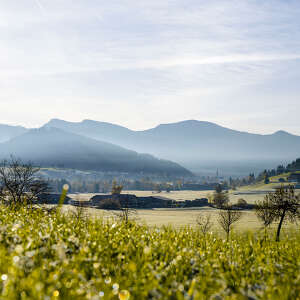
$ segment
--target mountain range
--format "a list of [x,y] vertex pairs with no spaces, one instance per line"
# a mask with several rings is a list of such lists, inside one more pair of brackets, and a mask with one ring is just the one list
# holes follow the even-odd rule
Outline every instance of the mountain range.
[[21,126],[12,126],[8,125],[0,124],[0,143],[3,142],[10,140],[12,138],[25,133],[28,129],[25,128]]
[[192,176],[191,172],[177,164],[173,162],[156,158],[148,154],[141,154],[110,143],[100,141],[52,127],[45,126],[41,128],[28,130],[23,134],[16,135],[9,140],[0,144],[0,157],[4,159],[12,155],[26,161],[31,161],[41,166],[48,167],[59,167],[86,170],[134,173],[181,176]]
[[[148,153],[160,158],[174,161],[195,172],[208,173],[214,173],[218,168],[226,174],[246,174],[250,172],[260,171],[264,168],[270,168],[281,163],[285,163],[298,157],[300,153],[300,136],[293,135],[284,131],[279,131],[272,134],[255,134],[229,129],[213,123],[193,120],[189,120],[175,123],[163,124],[151,129],[142,131],[136,131],[114,124],[89,120],[85,120],[81,122],[69,122],[57,119],[53,119],[43,126],[46,128],[56,128],[68,134],[76,134],[78,138],[109,143],[141,153]],[[13,138],[18,139],[30,130],[18,127],[11,128],[1,137],[3,130],[0,126],[0,140]]]

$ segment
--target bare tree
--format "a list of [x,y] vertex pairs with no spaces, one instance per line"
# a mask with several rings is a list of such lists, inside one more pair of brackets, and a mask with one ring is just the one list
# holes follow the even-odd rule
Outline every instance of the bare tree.
[[222,185],[218,184],[216,185],[215,191],[213,195],[213,204],[220,208],[224,206],[225,205],[227,205],[229,201],[229,197],[227,192],[225,191],[223,191],[223,189]]
[[129,200],[129,196],[127,195],[128,196],[124,198],[122,202],[121,198],[119,202],[120,204],[119,211],[117,211],[113,214],[117,217],[123,222],[126,224],[128,224],[130,220],[130,219],[134,219],[136,218],[137,212],[135,208],[130,204]]
[[0,164],[0,186],[2,199],[12,205],[16,205],[31,204],[36,200],[38,196],[50,190],[46,182],[37,177],[37,173],[40,168],[34,167],[32,163],[23,163],[22,161],[11,156],[10,160],[3,160]]
[[72,217],[76,220],[76,224],[77,226],[80,222],[81,221],[85,220],[87,217],[85,206],[82,204],[84,203],[83,200],[81,200],[79,195],[76,195],[75,200],[76,198],[77,204],[71,212]]
[[203,235],[206,235],[212,227],[213,225],[211,221],[211,215],[208,215],[204,216],[200,214],[199,216],[198,214],[196,221],[199,227],[199,228]]
[[111,190],[112,195],[117,195],[121,194],[121,193],[123,189],[123,185],[118,185],[116,180],[113,180],[112,185],[112,192]]
[[[287,220],[291,222],[296,222],[300,215],[300,197],[295,194],[294,186],[290,185],[287,187],[282,186],[276,189],[275,193],[271,193],[267,194],[264,201],[265,205],[261,204],[263,212],[267,217],[267,223],[271,221],[270,225],[274,221],[279,221],[276,234],[276,241],[279,241],[280,237],[280,234],[283,223]],[[258,212],[260,211],[258,207]]]
[[272,204],[268,197],[265,197],[265,198],[263,201],[256,203],[255,213],[258,218],[262,223],[265,229],[270,226],[273,222],[275,217],[272,211]]
[[219,215],[218,222],[224,231],[226,232],[227,238],[228,240],[230,232],[232,228],[232,225],[239,220],[242,216],[242,212],[234,209],[230,206],[225,206],[219,213]]

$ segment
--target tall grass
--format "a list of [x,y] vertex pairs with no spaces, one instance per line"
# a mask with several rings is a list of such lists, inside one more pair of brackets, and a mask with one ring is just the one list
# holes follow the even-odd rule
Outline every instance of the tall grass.
[[127,224],[75,218],[58,212],[22,208],[16,211],[4,206],[0,206],[0,299],[129,299],[299,299],[300,287],[299,271],[300,267],[300,233],[291,234],[278,243],[272,239],[246,234],[234,235],[227,241],[213,234],[201,235],[200,231],[190,228],[176,230],[170,227],[152,228],[131,223]]

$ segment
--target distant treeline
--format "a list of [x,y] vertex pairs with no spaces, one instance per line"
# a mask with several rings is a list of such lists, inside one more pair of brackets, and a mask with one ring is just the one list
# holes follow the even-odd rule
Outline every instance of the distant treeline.
[[257,178],[258,180],[259,181],[265,178],[266,174],[268,177],[275,176],[290,172],[300,171],[300,158],[299,158],[294,161],[286,166],[286,167],[282,165],[277,166],[277,169],[265,170],[259,174]]
[[256,176],[252,173],[248,176],[244,178],[240,179],[241,178],[234,179],[230,178],[228,183],[231,188],[234,188],[240,186],[248,185],[256,183],[263,181],[266,183],[269,183],[269,177],[276,176],[286,173],[291,172],[300,171],[300,158],[299,158],[294,161],[286,166],[282,165],[278,165],[277,168],[272,169],[268,170],[266,169],[260,173]]
[[[159,192],[164,191],[187,190],[211,190],[215,189],[217,183],[217,179],[214,181],[210,178],[192,181],[178,180],[172,180],[165,182],[159,182],[158,182],[148,177],[134,180],[130,179],[121,179],[117,182],[122,185],[124,190],[143,190]],[[53,192],[58,193],[61,191],[64,184],[68,184],[70,187],[70,192],[87,193],[107,193],[111,191],[112,185],[114,178],[112,177],[111,179],[87,180],[77,178],[71,180],[61,179],[48,179],[49,186]],[[234,189],[237,187],[254,184],[263,180],[267,183],[269,177],[280,175],[289,172],[300,171],[300,158],[285,166],[279,165],[277,168],[263,171],[256,176],[254,173],[250,173],[247,177],[241,178],[230,178],[221,182],[223,189],[233,188]]]
[[[150,179],[131,180],[121,179],[117,180],[118,184],[122,185],[124,190],[132,190],[149,191],[153,191],[158,193],[164,191],[171,192],[169,191],[184,190],[214,190],[217,184],[218,183],[205,181],[197,182],[193,182],[181,180],[177,180],[165,182],[157,182]],[[101,179],[97,180],[89,180],[79,179],[75,180],[57,179],[48,179],[47,181],[50,187],[52,192],[60,193],[64,184],[68,184],[70,188],[68,192],[75,193],[107,193],[111,192],[113,183],[115,179],[105,180]],[[226,190],[228,187],[228,183],[224,182],[222,186]]]
[[[70,181],[63,179],[47,179],[52,192],[58,193],[61,191],[64,184],[68,184],[70,188],[68,192],[79,193],[107,193],[111,192],[113,183],[114,180],[74,180]],[[119,180],[118,183],[122,185],[124,190],[150,190],[159,192],[164,191],[179,190],[181,186],[181,182],[172,182],[168,183],[162,182],[163,183],[158,183],[148,180],[132,180],[134,181],[126,180]]]

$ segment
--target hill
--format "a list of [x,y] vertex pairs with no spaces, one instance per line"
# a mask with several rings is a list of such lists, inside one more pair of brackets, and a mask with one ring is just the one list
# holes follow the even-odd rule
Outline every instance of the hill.
[[297,159],[286,166],[287,170],[292,171],[300,171],[300,158],[297,158]]
[[98,141],[76,134],[47,126],[39,129],[32,129],[21,135],[14,138],[7,142],[1,144],[0,154],[0,158],[6,158],[11,154],[26,160],[30,160],[42,166],[51,166],[88,170],[109,171],[153,174],[166,175],[176,175],[180,176],[187,175],[192,175],[189,171],[177,164],[170,161],[161,160],[147,154],[140,154],[109,143]]
[[2,124],[0,124],[0,142],[4,142],[9,140],[13,138],[26,132],[28,129],[25,128],[21,126],[13,126]]
[[121,126],[108,123],[87,120],[77,123],[68,122],[56,119],[52,119],[46,126],[53,126],[71,132],[75,132],[94,139],[101,140],[122,146],[135,151],[150,153],[159,157],[175,161],[195,171],[210,172],[215,172],[217,168],[230,174],[246,174],[250,172],[257,172],[264,168],[270,168],[276,164],[285,163],[298,157],[300,152],[300,136],[293,135],[283,131],[279,131],[272,134],[264,135],[238,131],[226,128],[213,123],[193,120],[189,120],[176,123],[167,124],[163,124],[151,129],[143,131],[133,131]]

